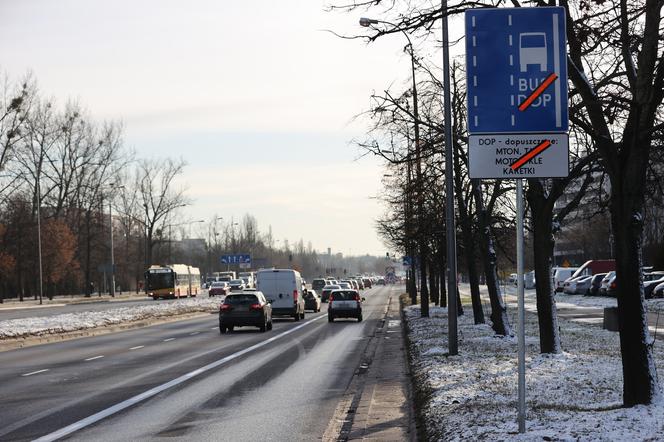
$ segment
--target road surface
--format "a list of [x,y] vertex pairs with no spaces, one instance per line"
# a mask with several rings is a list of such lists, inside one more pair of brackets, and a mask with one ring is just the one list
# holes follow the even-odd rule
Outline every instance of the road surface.
[[272,332],[260,333],[254,328],[239,328],[233,334],[219,335],[217,315],[106,335],[32,347],[0,353],[0,440],[54,440],[61,436],[65,439],[122,441],[166,438],[180,440],[319,440],[332,418],[336,406],[359,364],[368,341],[382,321],[388,301],[397,302],[398,290],[388,286],[364,291],[364,321],[342,320],[328,323],[324,306],[320,314],[307,313],[305,321],[295,322],[291,319],[275,320]]

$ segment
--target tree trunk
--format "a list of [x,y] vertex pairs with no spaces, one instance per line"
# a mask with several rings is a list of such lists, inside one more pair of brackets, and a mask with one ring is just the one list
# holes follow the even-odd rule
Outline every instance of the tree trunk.
[[421,313],[421,317],[429,317],[429,294],[427,284],[427,247],[424,238],[419,239],[420,245],[420,293]]
[[539,180],[530,179],[526,195],[531,208],[533,231],[534,262],[537,310],[541,353],[560,353],[561,350],[555,298],[551,276],[554,241],[552,230],[553,214],[553,205],[547,203],[542,184]]
[[615,190],[611,203],[612,223],[616,252],[616,281],[618,285],[618,314],[623,372],[623,403],[628,407],[640,404],[650,404],[659,391],[649,332],[644,302],[641,247],[642,239],[642,220],[641,213],[634,210],[632,198],[624,198]]
[[459,292],[458,284],[456,288],[457,308],[457,316],[461,316],[464,315],[464,311],[460,295],[460,290]]
[[434,262],[429,262],[429,286],[430,298],[434,305],[437,305],[439,296],[438,288],[436,279],[436,273],[434,270]]
[[480,244],[487,288],[489,295],[491,307],[491,315],[492,327],[496,334],[504,336],[511,335],[511,330],[505,304],[503,300],[498,280],[496,262],[497,264],[497,258],[488,220],[488,216],[481,197],[479,180],[473,180],[473,192],[475,196],[478,215],[480,239]]
[[91,214],[89,209],[86,214],[86,251],[85,274],[86,285],[85,289],[86,297],[90,297],[92,294],[90,289],[91,277]]
[[411,256],[412,263],[409,272],[408,270],[407,290],[410,296],[411,304],[414,305],[417,303],[417,290],[415,278],[416,278],[415,271],[414,261],[414,257]]
[[441,250],[439,262],[438,273],[439,277],[440,297],[440,301],[439,306],[446,308],[447,306],[447,291],[445,275],[446,275],[446,263],[444,257],[444,253],[441,251],[445,248],[438,248]]

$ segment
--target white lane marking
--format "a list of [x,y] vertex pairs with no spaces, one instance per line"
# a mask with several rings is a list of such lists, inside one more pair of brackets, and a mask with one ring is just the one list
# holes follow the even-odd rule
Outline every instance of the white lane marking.
[[43,369],[41,370],[40,370],[24,374],[20,375],[24,377],[35,375],[33,374],[37,374],[49,371],[49,369]]
[[175,340],[177,338],[166,338],[168,339],[164,339],[163,342],[167,342]]
[[476,25],[476,17],[474,16],[473,15],[471,20],[472,22],[472,27],[475,27]]
[[509,46],[512,46],[513,44],[513,38],[511,34],[509,36]]
[[255,350],[265,346],[314,322],[326,317],[326,315],[322,315],[306,322],[263,341],[190,372],[168,382],[153,388],[74,423],[36,439],[34,442],[49,442],[57,440],[97,422],[154,396],[164,391],[229,362]]
[[515,104],[514,99],[514,95],[510,95],[510,98],[511,106],[514,106]]
[[513,66],[513,56],[511,53],[509,57],[509,62],[510,66]]
[[102,358],[104,358],[104,355],[99,355],[97,356],[85,359],[84,361],[90,361]]
[[513,113],[511,116],[511,125],[514,126],[515,126],[515,116]]
[[477,126],[478,126],[479,122],[478,124],[478,116],[476,116],[478,115],[474,116],[474,125]]
[[477,96],[475,96],[473,97],[474,103],[474,107],[477,107],[478,105],[478,100]]
[[475,74],[473,77],[473,83],[474,87],[477,87],[477,77]]
[[190,333],[190,336],[196,335],[200,333],[201,332],[194,332]]
[[512,24],[512,16],[510,13],[508,16],[508,25],[511,26]]
[[476,36],[472,36],[472,46],[475,47],[476,47],[477,43],[476,42]]
[[477,65],[477,58],[474,54],[472,61],[473,63],[473,67],[476,67]]
[[129,349],[130,350],[135,350],[140,349],[146,347],[143,345],[139,345],[141,346],[136,346]]
[[514,86],[514,76],[512,75],[510,75],[510,85],[513,86]]
[[211,330],[215,330],[219,327],[216,326],[215,327],[211,327]]

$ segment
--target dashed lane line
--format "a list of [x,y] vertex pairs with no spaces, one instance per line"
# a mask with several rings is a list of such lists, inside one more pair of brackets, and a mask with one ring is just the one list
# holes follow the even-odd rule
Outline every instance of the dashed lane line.
[[97,359],[104,358],[104,355],[99,355],[97,356],[85,359],[83,360],[86,361],[92,361]]
[[164,339],[163,342],[169,342],[174,340],[177,338],[166,338],[168,339]]
[[20,375],[23,377],[31,376],[37,374],[49,371],[49,369],[41,369],[36,371]]
[[139,345],[141,346],[136,346],[129,349],[130,350],[135,350],[140,349],[146,347],[143,345]]
[[48,442],[55,441],[91,425],[108,417],[135,405],[171,388],[213,369],[223,365],[248,353],[252,352],[305,327],[314,322],[326,317],[326,315],[321,315],[263,341],[232,354],[218,360],[144,392],[130,398],[92,415],[60,429],[36,439],[35,442]]

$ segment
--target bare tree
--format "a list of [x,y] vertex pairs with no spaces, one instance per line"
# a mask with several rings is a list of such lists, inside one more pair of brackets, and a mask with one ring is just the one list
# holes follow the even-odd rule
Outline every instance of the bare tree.
[[183,189],[176,189],[174,181],[177,176],[183,173],[185,162],[181,160],[163,159],[165,160],[139,160],[135,185],[138,192],[138,198],[146,230],[146,266],[152,264],[154,246],[159,242],[155,235],[158,229],[162,230],[165,225],[164,222],[168,216],[178,209],[187,206],[190,202]]

